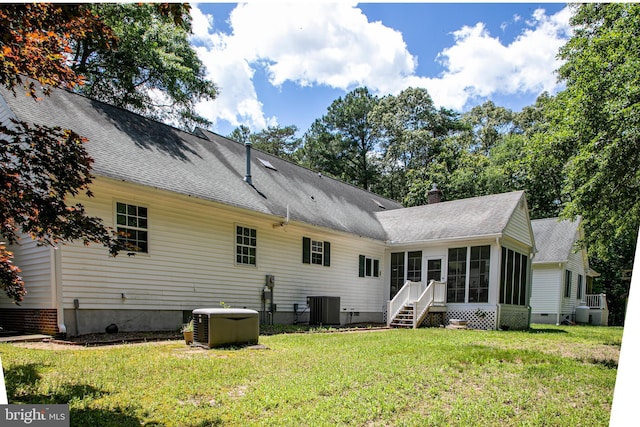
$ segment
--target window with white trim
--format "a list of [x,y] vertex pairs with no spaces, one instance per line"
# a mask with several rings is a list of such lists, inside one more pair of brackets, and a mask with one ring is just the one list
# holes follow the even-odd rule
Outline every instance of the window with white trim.
[[379,260],[368,257],[364,255],[359,255],[359,277],[379,277]]
[[303,237],[303,245],[302,249],[303,257],[302,262],[306,264],[312,264],[326,266],[330,266],[330,242],[324,241],[313,240],[307,237]]
[[484,303],[488,302],[490,258],[491,246],[487,245],[485,246],[481,246],[471,247],[470,256],[469,289],[468,302],[477,302]]
[[240,226],[236,226],[236,264],[252,265],[256,265],[257,245],[257,231],[251,228]]
[[116,223],[118,235],[118,239],[126,245],[126,250],[142,253],[148,253],[148,212],[146,207],[137,206],[120,202],[116,202]]
[[311,243],[311,264],[315,264],[322,265],[323,263],[323,243],[322,241],[318,241],[312,240]]
[[448,263],[447,286],[447,302],[454,303],[465,303],[465,293],[467,273],[467,247],[462,247],[460,248],[450,248],[448,251]]

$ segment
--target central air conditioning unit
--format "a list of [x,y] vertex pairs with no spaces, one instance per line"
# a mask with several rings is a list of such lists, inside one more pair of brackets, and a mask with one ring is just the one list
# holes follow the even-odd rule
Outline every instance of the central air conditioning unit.
[[309,325],[340,325],[340,297],[322,296],[309,296],[307,299],[307,305],[310,311],[310,316]]

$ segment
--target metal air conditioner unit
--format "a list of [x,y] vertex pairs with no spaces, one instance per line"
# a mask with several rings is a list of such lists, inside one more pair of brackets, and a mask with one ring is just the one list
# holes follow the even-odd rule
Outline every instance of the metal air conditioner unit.
[[322,296],[307,296],[307,302],[310,312],[310,316],[309,325],[340,325],[340,297]]

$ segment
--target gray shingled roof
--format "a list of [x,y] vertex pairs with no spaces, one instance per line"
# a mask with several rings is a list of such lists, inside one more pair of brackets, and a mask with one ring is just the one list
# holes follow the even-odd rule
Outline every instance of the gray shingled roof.
[[439,203],[392,211],[378,212],[376,215],[390,239],[390,243],[395,244],[484,236],[494,236],[501,235],[507,226],[508,222],[524,195],[523,191],[506,193],[472,198]]
[[537,252],[532,263],[558,263],[568,261],[570,255],[574,248],[578,229],[580,222],[579,218],[575,221],[563,220],[561,221],[557,218],[550,218],[546,219],[532,220],[531,223],[536,245]]
[[[59,126],[72,129],[89,140],[86,146],[91,157],[95,160],[93,174],[157,188],[285,218],[289,206],[290,219],[380,240],[386,240],[385,231],[375,216],[375,212],[402,208],[400,204],[257,150],[252,150],[252,187],[245,182],[245,146],[208,131],[201,132],[204,137],[197,136],[103,103],[63,90],[55,90],[40,103],[19,93],[16,98],[2,87],[0,93],[18,119],[47,126]],[[269,161],[277,170],[267,169],[257,158]]]

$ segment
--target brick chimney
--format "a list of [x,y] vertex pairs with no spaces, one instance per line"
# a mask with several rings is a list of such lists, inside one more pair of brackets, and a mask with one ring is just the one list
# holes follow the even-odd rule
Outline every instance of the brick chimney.
[[428,204],[432,204],[441,202],[442,194],[442,192],[438,189],[436,184],[434,183],[432,188],[427,194],[427,202]]

